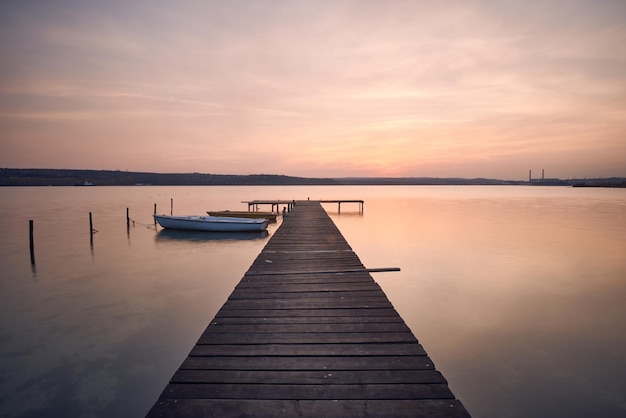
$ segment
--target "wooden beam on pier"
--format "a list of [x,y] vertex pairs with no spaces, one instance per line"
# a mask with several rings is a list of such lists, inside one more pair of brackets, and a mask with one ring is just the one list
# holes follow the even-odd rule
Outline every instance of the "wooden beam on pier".
[[[250,201],[244,201],[241,203],[246,203],[248,206],[248,211],[259,211],[260,206],[265,205],[270,205],[272,211],[278,212],[281,205],[286,207],[287,211],[291,211],[295,203],[295,200],[254,200]],[[338,213],[342,212],[341,211],[341,203],[359,203],[359,212],[363,214],[364,208],[364,200],[352,199],[334,199],[332,200],[317,200],[317,202],[324,203],[338,203]]]
[[298,201],[214,318],[173,377],[149,413],[148,417],[242,416],[255,417],[296,416],[313,417],[412,416],[435,417],[469,417],[468,412],[450,390],[445,379],[354,252],[318,202]]
[[253,200],[251,201],[244,201],[241,203],[246,203],[248,206],[248,211],[259,211],[260,206],[265,205],[271,205],[271,212],[279,212],[279,208],[282,204],[286,209],[287,211],[291,211],[295,202],[294,200]]
[[338,205],[338,213],[341,213],[341,204],[344,203],[358,203],[359,205],[359,212],[363,214],[364,208],[364,201],[362,200],[320,200],[320,203],[337,203]]

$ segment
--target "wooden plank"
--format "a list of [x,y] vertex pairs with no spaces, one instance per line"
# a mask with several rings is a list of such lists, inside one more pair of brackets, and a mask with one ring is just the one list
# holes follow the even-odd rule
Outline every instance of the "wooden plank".
[[208,333],[204,333],[199,339],[198,344],[310,344],[326,344],[357,343],[398,343],[415,342],[416,340],[411,332],[361,333],[330,332],[318,333],[281,333],[252,333],[248,334]]
[[351,356],[413,356],[426,355],[422,346],[416,343],[333,343],[304,343],[281,344],[277,343],[255,344],[226,343],[219,339],[220,343],[196,344],[190,352],[190,356],[225,356],[229,355],[238,356]]
[[285,334],[298,333],[399,333],[411,333],[405,323],[401,322],[386,323],[353,323],[341,324],[337,323],[323,324],[316,323],[274,324],[224,324],[212,322],[205,332],[206,335],[214,333],[247,334],[281,333]]
[[430,358],[422,350],[422,355],[365,355],[361,353],[355,353],[343,355],[329,355],[311,356],[308,351],[306,356],[290,355],[281,355],[275,352],[264,356],[256,352],[252,356],[250,351],[236,355],[233,351],[221,350],[222,355],[216,355],[215,346],[202,346],[202,348],[210,348],[213,355],[209,356],[188,356],[179,369],[200,370],[305,370],[434,370],[434,365]]
[[248,399],[282,400],[287,399],[301,400],[372,399],[448,399],[455,398],[446,384],[303,384],[289,384],[285,385],[275,384],[239,384],[220,383],[216,384],[168,384],[161,397],[170,398]]
[[326,264],[331,264],[337,260],[344,262],[348,261],[353,264],[358,265],[362,265],[360,260],[355,253],[344,245],[340,245],[331,250],[327,249],[321,250],[277,251],[271,251],[263,250],[257,257],[253,264],[267,262],[271,263],[274,258],[280,260],[280,265],[287,265],[295,261],[300,261],[306,263],[316,262]]
[[250,282],[240,283],[235,289],[234,294],[242,292],[255,292],[260,293],[277,292],[292,293],[301,292],[332,292],[349,291],[353,292],[358,291],[374,291],[381,292],[380,287],[375,283],[368,282],[359,283],[332,282],[312,283],[282,283]]
[[295,300],[271,299],[257,299],[229,300],[225,306],[229,309],[251,309],[256,310],[279,309],[339,309],[380,308],[392,308],[391,303],[385,298],[381,297],[376,299],[370,298],[363,298],[343,299],[339,298],[328,300],[324,298],[299,299]]
[[267,286],[271,286],[277,284],[282,284],[286,285],[293,284],[305,285],[310,284],[332,284],[336,285],[353,283],[365,285],[370,285],[374,284],[371,277],[367,275],[350,273],[351,274],[331,275],[317,275],[313,274],[297,276],[276,275],[272,276],[268,275],[246,276],[240,281],[241,286],[250,286],[254,285]]
[[215,318],[210,325],[245,325],[268,324],[360,324],[367,323],[369,324],[404,323],[398,316],[380,316],[370,317],[348,316],[292,316],[270,317],[242,317],[236,316],[234,317],[223,317]]
[[345,291],[297,291],[299,292],[291,291],[273,292],[269,291],[261,292],[246,290],[236,290],[229,296],[229,300],[246,299],[314,299],[319,298],[325,300],[331,298],[347,299],[345,298],[357,299],[386,300],[379,290],[367,290]]
[[365,318],[372,318],[372,321],[379,317],[384,317],[395,316],[401,320],[397,313],[393,307],[375,308],[369,307],[363,308],[347,309],[301,309],[297,308],[287,309],[238,309],[225,305],[216,313],[216,318],[235,317],[240,318],[244,317],[267,318],[290,317],[310,318],[311,317],[348,317],[346,316]]
[[367,417],[458,418],[465,418],[469,416],[460,401],[454,399],[432,400],[283,400],[253,400],[239,399],[235,400],[213,399],[195,399],[163,398],[156,403],[158,407],[150,411],[147,418],[173,418],[196,417],[243,417],[254,418],[281,417],[295,417],[358,418]]
[[401,270],[397,267],[377,268],[350,267],[349,265],[335,266],[330,266],[326,269],[322,270],[317,269],[315,265],[302,263],[302,264],[294,266],[290,269],[286,268],[283,270],[269,271],[265,270],[257,271],[253,270],[246,273],[247,276],[258,276],[262,275],[266,276],[285,275],[302,275],[315,274],[320,275],[324,274],[334,275],[350,273],[356,273],[364,271],[368,273],[383,272],[396,272]]
[[170,383],[206,383],[210,384],[229,383],[256,384],[290,384],[294,385],[305,384],[317,385],[322,384],[436,384],[447,383],[439,371],[431,370],[338,370],[329,369],[312,371],[292,370],[275,371],[261,370],[178,370],[171,379]]

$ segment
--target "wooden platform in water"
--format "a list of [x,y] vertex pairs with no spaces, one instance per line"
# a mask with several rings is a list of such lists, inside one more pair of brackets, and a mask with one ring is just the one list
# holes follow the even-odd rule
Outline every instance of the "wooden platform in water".
[[[246,203],[248,206],[248,211],[258,211],[260,206],[267,205],[271,205],[272,211],[278,211],[281,205],[288,209],[290,211],[295,203],[295,200],[253,200],[251,201],[244,201],[241,203]],[[335,200],[319,200],[316,202],[325,203],[338,203],[338,211],[341,212],[341,203],[358,203],[359,212],[363,212],[364,206],[364,200],[358,200],[333,199]]]
[[468,413],[449,389],[447,383],[382,291],[345,240],[318,201],[298,201],[202,335],[149,412],[147,417],[284,417],[357,417],[370,416],[469,417]]

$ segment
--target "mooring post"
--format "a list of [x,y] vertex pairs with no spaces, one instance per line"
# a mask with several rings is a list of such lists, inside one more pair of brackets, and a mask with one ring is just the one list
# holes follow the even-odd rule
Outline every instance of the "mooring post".
[[171,211],[170,215],[173,216],[173,198],[171,198]]
[[130,225],[129,208],[126,208],[126,214],[127,228],[131,227],[130,226]]
[[93,231],[94,233],[92,218],[92,212],[89,212],[89,217],[90,235],[90,242],[92,249],[93,247]]
[[35,264],[34,247],[34,231],[33,233],[34,227],[34,222],[33,220],[29,220],[29,234],[30,248],[30,252],[31,264],[33,265]]
[[[156,217],[157,211],[157,205],[158,204],[154,203],[154,214]],[[156,218],[155,216],[154,219],[154,224],[156,228],[157,220],[156,222]]]

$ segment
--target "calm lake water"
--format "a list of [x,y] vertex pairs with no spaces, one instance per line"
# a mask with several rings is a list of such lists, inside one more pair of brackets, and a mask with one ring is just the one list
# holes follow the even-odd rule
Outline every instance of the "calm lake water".
[[[626,190],[555,187],[492,186],[174,187],[138,187],[84,187],[0,188],[0,417],[144,417],[190,349],[269,239],[260,235],[233,238],[201,234],[167,234],[152,225],[154,203],[159,213],[178,214],[200,214],[210,209],[248,209],[241,201],[256,199],[365,199],[365,211],[360,215],[357,204],[324,206],[366,267],[400,267],[402,272],[373,274],[375,278],[449,382],[451,389],[474,417],[626,417]],[[30,263],[28,220],[34,220],[35,266]],[[89,211],[97,232],[89,239]],[[126,207],[135,223],[126,230]],[[281,222],[270,227],[270,237]]]

